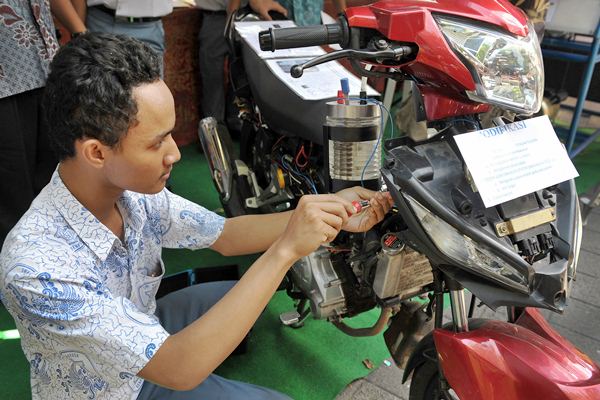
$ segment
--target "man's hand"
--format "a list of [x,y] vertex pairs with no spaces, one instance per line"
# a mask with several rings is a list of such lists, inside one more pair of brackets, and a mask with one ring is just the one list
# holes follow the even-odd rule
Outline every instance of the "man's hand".
[[351,202],[353,201],[368,200],[370,207],[361,212],[350,217],[346,223],[342,227],[343,230],[351,232],[366,232],[383,219],[386,213],[390,210],[393,205],[393,200],[389,193],[377,192],[357,186],[339,191],[336,195]]
[[321,245],[332,241],[347,222],[350,215],[356,212],[351,202],[334,194],[326,194],[322,195],[306,195],[301,198],[296,208],[292,214],[283,235],[274,244],[286,252],[291,258],[296,259],[308,255]]
[[269,14],[269,11],[276,11],[286,16],[287,18],[287,10],[280,4],[276,1],[272,0],[249,0],[249,4],[253,11],[258,13],[262,20],[272,20]]

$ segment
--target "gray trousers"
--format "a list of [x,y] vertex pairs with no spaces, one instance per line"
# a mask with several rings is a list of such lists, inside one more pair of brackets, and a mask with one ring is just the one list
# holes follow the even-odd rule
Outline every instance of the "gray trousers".
[[225,93],[224,62],[229,50],[227,43],[224,37],[224,30],[227,18],[225,14],[218,14],[204,13],[203,16],[198,38],[199,42],[199,69],[201,84],[201,105],[203,117],[207,117],[211,116],[221,123],[225,122]]
[[94,7],[87,8],[86,27],[90,32],[109,33],[125,35],[139,40],[145,43],[157,53],[161,64],[161,77],[163,74],[163,57],[165,49],[165,35],[161,20],[150,22],[138,22],[132,23],[117,21],[110,15]]
[[[156,313],[162,325],[170,334],[174,334],[194,321],[220,300],[235,283],[235,281],[225,281],[223,282],[214,282],[196,285],[174,292],[158,300]],[[142,388],[137,400],[236,400],[240,399],[247,400],[291,400],[287,396],[269,389],[250,384],[229,380],[212,374],[194,389],[189,391],[175,391],[161,387],[146,381]]]

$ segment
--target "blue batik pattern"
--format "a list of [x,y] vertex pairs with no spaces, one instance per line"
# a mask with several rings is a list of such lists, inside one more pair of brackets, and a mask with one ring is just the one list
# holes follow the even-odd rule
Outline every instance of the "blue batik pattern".
[[279,0],[279,3],[287,9],[288,13],[287,17],[295,22],[299,26],[303,26],[318,25],[322,23],[321,12],[323,9],[323,0]]
[[30,363],[32,399],[135,399],[144,381],[136,376],[169,336],[154,314],[156,306],[155,296],[165,269],[161,257],[161,248],[205,248],[213,244],[222,232],[225,219],[166,190],[154,195],[124,192],[117,205],[123,217],[125,234],[123,243],[73,197],[55,171],[50,183],[33,202],[29,210],[7,237],[0,255],[0,297],[15,320],[20,333],[24,352]]

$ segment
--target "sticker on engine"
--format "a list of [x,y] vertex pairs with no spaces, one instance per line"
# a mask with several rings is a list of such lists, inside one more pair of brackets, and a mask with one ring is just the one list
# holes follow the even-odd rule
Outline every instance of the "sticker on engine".
[[523,121],[455,136],[455,140],[465,161],[471,175],[486,207],[490,207],[579,176],[564,147],[559,141],[547,115]]

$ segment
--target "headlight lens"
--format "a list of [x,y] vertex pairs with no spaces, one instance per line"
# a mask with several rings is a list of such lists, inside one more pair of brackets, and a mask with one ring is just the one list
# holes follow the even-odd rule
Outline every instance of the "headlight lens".
[[523,292],[528,292],[527,280],[520,272],[480,244],[475,242],[435,215],[407,194],[405,196],[423,227],[438,249],[457,263],[456,265],[467,268]]
[[525,37],[517,37],[480,26],[470,24],[446,17],[436,16],[435,18],[451,47],[460,55],[471,72],[476,83],[476,91],[466,93],[473,100],[497,105],[519,113],[532,114],[540,109],[543,97],[544,83],[544,74],[542,56],[538,40],[532,25],[529,25],[529,35]]

